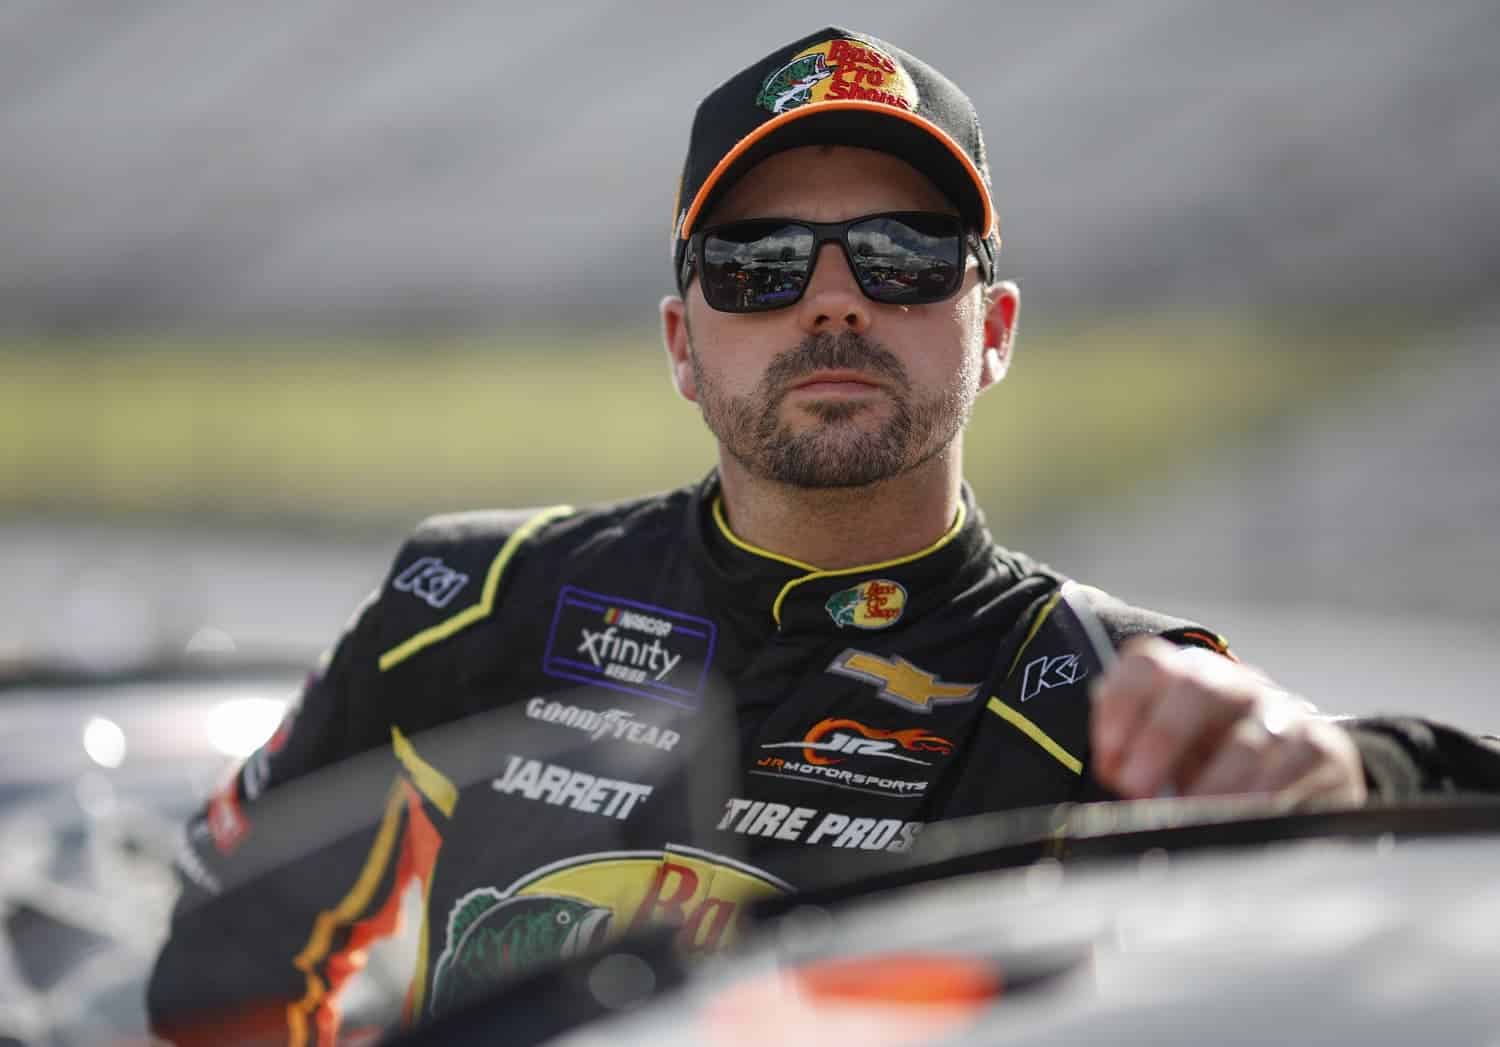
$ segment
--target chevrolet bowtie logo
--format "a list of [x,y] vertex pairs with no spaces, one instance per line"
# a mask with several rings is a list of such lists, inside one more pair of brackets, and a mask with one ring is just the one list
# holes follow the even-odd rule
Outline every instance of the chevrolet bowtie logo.
[[890,660],[856,649],[846,649],[828,666],[828,671],[878,686],[877,697],[912,711],[930,713],[935,706],[970,701],[979,694],[980,684],[946,682],[899,656]]

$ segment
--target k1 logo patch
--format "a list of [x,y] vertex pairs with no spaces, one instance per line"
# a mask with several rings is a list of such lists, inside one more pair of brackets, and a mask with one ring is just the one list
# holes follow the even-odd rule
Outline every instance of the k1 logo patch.
[[437,609],[444,609],[469,582],[469,576],[446,565],[438,557],[420,557],[399,574],[392,584],[397,591],[408,592]]
[[1044,656],[1036,659],[1027,664],[1024,671],[1020,702],[1026,702],[1037,696],[1044,690],[1070,685],[1078,682],[1087,677],[1087,669],[1082,666],[1076,653],[1050,657]]
[[543,671],[551,676],[637,695],[697,711],[716,644],[716,624],[706,619],[616,596],[609,596],[567,585],[559,592],[544,657]]

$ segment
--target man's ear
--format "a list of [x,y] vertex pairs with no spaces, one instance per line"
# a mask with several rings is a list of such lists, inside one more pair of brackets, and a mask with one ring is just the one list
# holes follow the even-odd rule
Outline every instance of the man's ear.
[[663,337],[673,384],[680,396],[691,402],[697,402],[697,393],[690,351],[690,336],[684,300],[676,295],[668,295],[662,299],[659,307],[662,323]]
[[1012,281],[1000,281],[986,291],[987,303],[984,325],[984,350],[981,374],[980,388],[984,389],[1002,380],[1009,368],[1015,341],[1020,303],[1019,287]]

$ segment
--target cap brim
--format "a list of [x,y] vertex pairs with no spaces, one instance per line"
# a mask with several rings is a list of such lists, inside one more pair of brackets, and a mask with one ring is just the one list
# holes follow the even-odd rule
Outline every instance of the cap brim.
[[831,144],[870,148],[900,156],[925,174],[986,237],[997,232],[994,207],[986,181],[966,151],[950,135],[920,115],[881,103],[850,99],[807,105],[775,116],[741,139],[715,166],[689,204],[679,231],[679,241],[688,239],[699,220],[736,181],[754,165],[772,154],[802,145]]

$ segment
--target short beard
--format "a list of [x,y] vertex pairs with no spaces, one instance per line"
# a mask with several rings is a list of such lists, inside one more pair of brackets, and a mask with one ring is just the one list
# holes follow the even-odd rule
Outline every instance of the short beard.
[[[906,370],[894,354],[855,332],[846,330],[837,335],[822,333],[808,336],[795,348],[777,355],[752,394],[743,398],[725,394],[703,368],[689,331],[689,354],[705,422],[726,451],[754,475],[799,488],[818,489],[865,487],[893,478],[922,465],[950,445],[967,421],[974,394],[964,395],[972,375],[962,375],[960,385],[932,398],[914,402]],[[888,380],[891,415],[877,431],[867,432],[853,423],[866,404],[839,400],[813,401],[805,406],[823,425],[798,434],[779,420],[780,407],[795,381],[821,369],[860,369]]]

